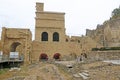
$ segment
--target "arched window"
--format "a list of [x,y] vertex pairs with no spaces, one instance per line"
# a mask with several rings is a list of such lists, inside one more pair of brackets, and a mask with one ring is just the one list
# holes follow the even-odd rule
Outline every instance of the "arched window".
[[59,33],[55,32],[53,34],[53,41],[59,41]]
[[43,31],[41,40],[44,41],[48,41],[48,33],[46,32],[44,32]]

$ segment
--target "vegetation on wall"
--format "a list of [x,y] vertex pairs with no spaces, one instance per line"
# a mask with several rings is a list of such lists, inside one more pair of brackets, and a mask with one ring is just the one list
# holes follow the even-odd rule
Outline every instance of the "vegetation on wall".
[[115,9],[112,11],[112,19],[115,19],[120,17],[120,7]]
[[92,51],[102,51],[115,50],[120,50],[120,47],[102,47],[100,48],[92,48]]

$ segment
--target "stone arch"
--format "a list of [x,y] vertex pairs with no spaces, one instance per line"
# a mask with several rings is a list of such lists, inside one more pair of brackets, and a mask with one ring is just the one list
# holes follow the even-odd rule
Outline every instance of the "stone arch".
[[48,55],[45,53],[41,53],[39,59],[40,60],[48,60]]
[[59,33],[58,32],[54,32],[53,35],[53,41],[59,41]]
[[59,53],[55,53],[53,56],[54,59],[56,60],[60,60],[60,58],[61,54]]
[[15,52],[18,46],[22,44],[18,42],[13,42],[10,47],[10,52]]
[[41,41],[48,41],[48,33],[47,32],[43,32],[41,36],[41,38],[42,36]]

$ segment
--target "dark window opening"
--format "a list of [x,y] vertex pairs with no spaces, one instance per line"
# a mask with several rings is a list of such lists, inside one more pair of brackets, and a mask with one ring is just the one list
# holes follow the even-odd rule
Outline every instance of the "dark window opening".
[[54,34],[53,32],[53,41],[59,41],[59,35],[56,31]]
[[42,35],[42,41],[48,41],[48,33],[47,32],[43,32]]
[[80,40],[78,40],[78,43],[80,43]]

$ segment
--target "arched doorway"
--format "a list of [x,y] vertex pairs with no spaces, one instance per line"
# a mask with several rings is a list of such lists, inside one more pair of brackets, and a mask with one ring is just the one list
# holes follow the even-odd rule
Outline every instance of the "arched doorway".
[[41,53],[39,59],[40,60],[48,60],[48,57],[46,53]]
[[54,59],[56,60],[60,60],[60,55],[61,57],[60,53],[55,53],[53,56]]
[[13,42],[15,43],[12,43],[10,48],[10,52],[14,52],[17,51],[17,47],[21,45],[21,43],[17,42]]
[[17,42],[13,42],[10,47],[10,51],[9,56],[10,59],[23,59],[23,55],[21,53],[23,49],[21,43]]

